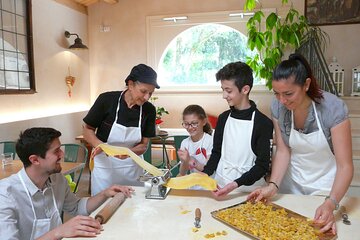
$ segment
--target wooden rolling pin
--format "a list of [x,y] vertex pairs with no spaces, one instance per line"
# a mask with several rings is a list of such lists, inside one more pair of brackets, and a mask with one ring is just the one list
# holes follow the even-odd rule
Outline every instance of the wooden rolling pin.
[[102,224],[106,223],[109,219],[123,202],[125,201],[126,197],[122,192],[119,192],[105,205],[103,209],[96,214],[95,219],[101,224]]

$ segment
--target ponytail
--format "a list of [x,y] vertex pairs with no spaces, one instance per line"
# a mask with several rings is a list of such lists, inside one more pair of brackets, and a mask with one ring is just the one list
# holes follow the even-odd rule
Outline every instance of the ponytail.
[[210,123],[209,124],[208,119],[205,125],[204,124],[203,130],[204,132],[210,134],[208,135],[212,135],[212,129]]
[[322,90],[320,88],[313,74],[310,66],[306,59],[302,55],[294,53],[290,55],[288,60],[283,61],[274,69],[273,74],[273,81],[278,81],[282,80],[287,79],[292,76],[296,77],[294,83],[300,86],[304,86],[306,79],[309,78],[311,79],[310,85],[307,94],[313,101],[318,102],[318,100],[323,98]]

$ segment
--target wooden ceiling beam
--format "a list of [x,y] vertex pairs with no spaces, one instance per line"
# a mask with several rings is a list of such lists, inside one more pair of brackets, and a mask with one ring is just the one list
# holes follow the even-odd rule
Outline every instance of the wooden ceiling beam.
[[55,0],[55,1],[68,7],[83,13],[86,14],[87,14],[87,6],[89,6],[98,2],[102,1],[109,4],[115,4],[119,2],[119,0]]
[[[74,0],[76,2],[85,6],[89,6],[95,3],[100,2],[100,0]],[[119,0],[101,0],[102,1],[109,4],[115,4],[119,2]]]
[[96,3],[100,0],[75,0],[76,2],[86,6],[88,6],[92,4]]
[[119,2],[119,0],[104,0],[102,1],[110,4],[115,4]]
[[57,2],[70,8],[85,14],[88,15],[86,6],[83,5],[74,1],[75,0],[54,0]]

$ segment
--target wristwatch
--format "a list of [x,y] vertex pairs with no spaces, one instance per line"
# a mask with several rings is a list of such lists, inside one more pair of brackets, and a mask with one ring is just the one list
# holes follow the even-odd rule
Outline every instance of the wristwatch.
[[326,196],[325,199],[325,201],[328,199],[332,201],[335,206],[335,210],[338,210],[339,208],[339,203],[333,198],[329,196]]

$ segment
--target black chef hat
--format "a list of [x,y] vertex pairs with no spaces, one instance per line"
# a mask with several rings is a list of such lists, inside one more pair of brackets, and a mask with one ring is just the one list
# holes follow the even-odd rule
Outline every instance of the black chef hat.
[[155,88],[159,89],[160,87],[157,83],[157,73],[150,67],[144,64],[140,64],[138,65],[133,67],[129,75],[125,80],[126,86],[128,85],[128,81],[131,80],[135,82],[136,81],[140,81],[138,82],[150,84],[155,86]]

